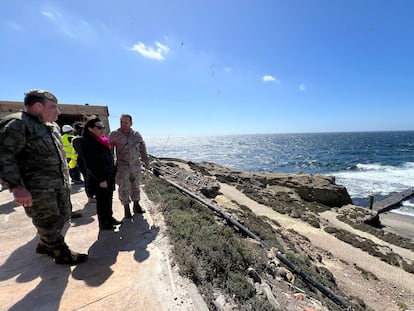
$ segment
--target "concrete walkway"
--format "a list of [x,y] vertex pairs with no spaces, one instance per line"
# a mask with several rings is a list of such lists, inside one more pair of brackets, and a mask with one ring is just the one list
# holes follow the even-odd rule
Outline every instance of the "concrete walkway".
[[[180,278],[170,266],[168,240],[160,226],[155,223],[157,216],[144,193],[141,203],[149,211],[142,215],[134,215],[133,219],[124,221],[115,232],[109,231],[99,231],[96,216],[95,204],[88,204],[87,199],[82,187],[74,186],[71,198],[74,210],[82,213],[82,217],[73,219],[72,224],[65,227],[66,233],[65,239],[71,249],[89,254],[88,262],[75,266],[58,265],[48,256],[35,253],[38,237],[30,219],[26,216],[22,207],[14,203],[12,195],[6,190],[0,191],[0,310],[152,310],[206,310],[206,306],[191,283]],[[123,209],[114,192],[114,215],[118,220],[123,218]]]

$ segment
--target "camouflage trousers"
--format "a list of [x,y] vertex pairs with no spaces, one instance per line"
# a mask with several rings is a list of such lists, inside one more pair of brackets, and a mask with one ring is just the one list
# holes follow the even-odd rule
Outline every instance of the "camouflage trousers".
[[128,204],[132,201],[140,201],[140,190],[139,186],[140,182],[141,164],[132,166],[119,164],[117,166],[116,182],[118,185],[118,195],[120,200],[123,205]]
[[56,249],[65,244],[63,236],[61,232],[64,225],[69,219],[71,215],[72,207],[70,199],[70,189],[64,187],[57,189],[29,189],[33,199],[33,206],[25,208],[25,212],[32,220],[32,222],[36,228],[40,237],[41,243],[52,249]]

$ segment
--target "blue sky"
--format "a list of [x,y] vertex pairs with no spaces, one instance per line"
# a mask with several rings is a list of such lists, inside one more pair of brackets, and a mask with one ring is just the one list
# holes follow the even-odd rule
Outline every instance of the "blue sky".
[[211,0],[207,1],[185,0],[142,1],[132,0],[66,0],[54,1],[32,0],[2,0],[0,6],[3,16],[0,22],[1,53],[0,64],[0,100],[22,101],[24,91],[33,88],[48,89],[58,97],[61,103],[109,106],[111,130],[118,127],[120,113],[130,113],[134,119],[134,127],[147,137],[273,133],[403,130],[414,130],[414,18],[414,0]]

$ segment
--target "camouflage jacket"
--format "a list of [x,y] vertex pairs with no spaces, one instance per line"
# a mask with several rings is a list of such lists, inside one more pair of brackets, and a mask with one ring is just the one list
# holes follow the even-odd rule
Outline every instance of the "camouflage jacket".
[[148,157],[146,149],[145,143],[140,133],[131,129],[130,135],[126,136],[119,128],[118,130],[111,132],[109,136],[109,140],[112,148],[115,148],[116,154],[116,164],[133,165],[140,165],[141,161],[148,165]]
[[59,128],[57,124],[53,123],[44,123],[40,119],[25,112],[18,112],[8,116],[0,122],[0,178],[5,185],[10,189],[20,186],[24,186],[28,189],[38,189],[59,188],[63,186],[70,188],[67,164]]

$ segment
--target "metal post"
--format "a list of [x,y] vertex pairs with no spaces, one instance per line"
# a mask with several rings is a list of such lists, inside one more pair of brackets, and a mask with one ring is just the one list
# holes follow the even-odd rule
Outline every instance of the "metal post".
[[373,194],[370,194],[369,197],[369,209],[372,210],[373,208],[374,198]]

